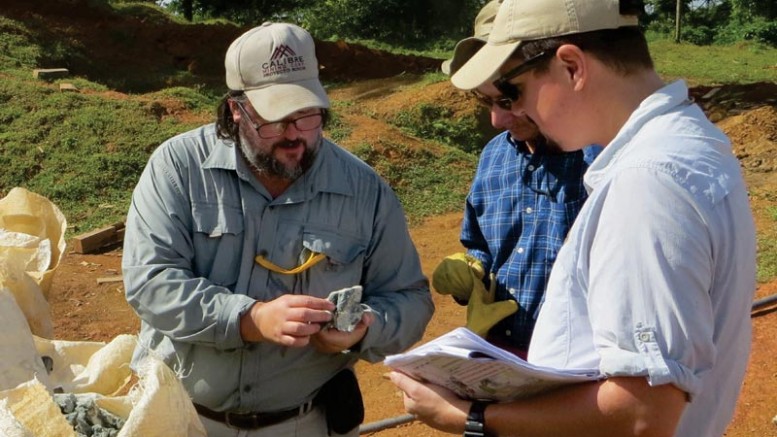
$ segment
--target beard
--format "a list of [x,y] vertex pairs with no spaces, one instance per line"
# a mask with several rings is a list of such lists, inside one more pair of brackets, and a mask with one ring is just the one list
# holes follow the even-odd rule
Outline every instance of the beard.
[[[317,152],[317,148],[311,148],[305,141],[300,139],[291,141],[285,140],[273,144],[269,152],[264,152],[251,148],[247,139],[240,135],[240,139],[239,144],[241,153],[249,165],[257,174],[289,181],[294,181],[307,171],[313,165]],[[304,151],[301,159],[298,164],[289,167],[274,157],[276,149],[296,147],[302,144],[304,147]]]

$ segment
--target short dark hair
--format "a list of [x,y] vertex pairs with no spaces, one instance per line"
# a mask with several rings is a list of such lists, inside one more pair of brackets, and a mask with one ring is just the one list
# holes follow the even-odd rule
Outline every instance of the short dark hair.
[[[217,108],[216,121],[216,125],[217,137],[221,139],[230,140],[236,143],[239,141],[238,131],[239,127],[234,121],[228,101],[233,100],[240,102],[244,102],[248,100],[243,91],[237,91],[231,90],[223,96]],[[326,127],[330,116],[329,112],[326,108],[322,108],[322,129]]]
[[[609,67],[624,75],[630,74],[640,70],[653,68],[653,62],[649,52],[648,45],[643,33],[638,26],[628,26],[615,29],[606,29],[524,42],[512,56],[525,60],[544,51],[555,49],[565,44],[572,44],[591,54]],[[547,70],[550,59],[537,66],[536,71],[541,72]]]

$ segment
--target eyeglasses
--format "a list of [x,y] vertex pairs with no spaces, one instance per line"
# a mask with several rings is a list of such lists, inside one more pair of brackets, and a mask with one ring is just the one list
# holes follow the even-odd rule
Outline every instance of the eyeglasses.
[[510,83],[511,80],[539,66],[542,59],[555,55],[557,48],[554,49],[543,51],[531,57],[521,64],[501,76],[493,82],[493,85],[507,98],[512,102],[515,102],[519,100],[521,96],[521,92],[515,84]]
[[513,101],[507,97],[501,96],[497,98],[493,98],[489,96],[480,93],[476,91],[472,91],[471,93],[478,103],[490,110],[495,105],[501,109],[509,111],[511,109]]
[[317,128],[321,126],[324,115],[320,112],[313,114],[303,116],[295,119],[272,122],[261,124],[254,123],[253,121],[241,103],[236,101],[238,107],[246,117],[248,122],[257,132],[260,138],[267,139],[275,138],[284,134],[289,124],[293,124],[296,129],[300,131],[309,131]]

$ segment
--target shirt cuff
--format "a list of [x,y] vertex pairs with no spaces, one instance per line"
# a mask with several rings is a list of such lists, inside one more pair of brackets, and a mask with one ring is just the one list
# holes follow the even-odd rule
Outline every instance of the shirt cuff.
[[233,295],[227,301],[218,317],[215,342],[216,349],[225,350],[241,348],[246,344],[243,340],[240,331],[240,318],[252,305],[256,303],[256,300],[246,295]]

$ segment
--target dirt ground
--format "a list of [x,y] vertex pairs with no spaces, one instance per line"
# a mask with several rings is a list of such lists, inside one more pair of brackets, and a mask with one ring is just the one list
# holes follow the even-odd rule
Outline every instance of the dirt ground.
[[[54,276],[51,303],[56,339],[108,341],[120,333],[137,333],[139,322],[124,300],[122,282],[106,282],[106,278],[120,276],[121,250],[115,249],[100,254],[81,255],[68,251]],[[717,114],[719,126],[731,137],[735,152],[740,159],[751,190],[752,206],[760,232],[775,226],[770,210],[777,207],[777,200],[771,193],[777,192],[777,176],[774,153],[777,136],[777,109],[771,96],[777,96],[774,83],[740,87],[725,87],[715,92],[717,99],[709,98],[710,89],[694,88],[692,92],[709,114]],[[421,147],[420,140],[408,137],[381,121],[381,114],[395,111],[419,101],[448,100],[455,109],[464,111],[468,106],[466,98],[445,83],[420,86],[407,76],[390,80],[354,83],[331,91],[332,98],[359,102],[355,110],[341,114],[349,124],[356,126],[350,138],[343,141],[344,146],[359,143],[371,138],[377,148],[384,141],[402,141],[408,145]],[[763,307],[752,315],[754,331],[752,352],[749,369],[734,419],[726,435],[732,437],[756,436],[760,437],[777,436],[777,424],[772,420],[777,414],[777,337],[777,307]],[[461,220],[459,212],[429,218],[410,230],[420,254],[424,271],[428,276],[442,257],[462,249],[457,239]],[[366,403],[366,423],[373,427],[378,422],[404,415],[401,395],[384,376],[388,369],[380,364],[360,363],[357,368]],[[422,341],[426,341],[461,325],[464,319],[464,309],[448,299],[433,293],[437,309]],[[382,437],[431,437],[445,435],[415,422],[409,422],[376,431],[370,434]],[[777,294],[777,281],[758,285],[755,299]]]
[[[120,333],[137,333],[139,321],[124,299],[122,283],[106,282],[98,285],[98,280],[120,275],[121,250],[115,250],[97,255],[81,255],[70,252],[66,254],[55,275],[51,296],[52,313],[56,339],[75,340],[109,341]],[[777,425],[771,419],[777,415],[777,362],[774,358],[777,350],[777,310],[768,308],[753,314],[754,337],[749,369],[734,419],[726,436],[737,437],[758,437],[777,436]],[[357,371],[364,394],[366,414],[365,423],[373,426],[379,421],[404,416],[401,393],[383,376],[389,370],[381,364],[358,363]],[[458,212],[432,218],[410,231],[420,253],[424,271],[429,275],[436,264],[442,257],[462,249],[457,240],[460,221]],[[436,311],[422,342],[440,335],[462,324],[465,311],[450,300],[434,293]],[[368,434],[380,437],[433,437],[446,435],[414,421]],[[777,293],[777,282],[761,285],[756,293],[759,298]]]
[[[0,15],[27,23],[35,38],[75,48],[83,55],[68,59],[51,59],[52,64],[40,67],[68,67],[72,74],[110,85],[111,91],[103,93],[106,98],[124,99],[150,88],[179,84],[175,82],[132,84],[126,78],[161,78],[171,70],[188,72],[196,83],[221,83],[223,79],[223,51],[241,31],[233,26],[215,25],[175,26],[150,13],[142,17],[107,15],[104,9],[82,0],[50,0],[43,2],[20,0],[3,0]],[[377,148],[388,143],[435,149],[435,145],[403,133],[384,121],[392,114],[422,102],[448,105],[456,116],[475,110],[474,102],[445,82],[422,85],[414,74],[437,69],[440,61],[408,56],[393,56],[341,42],[319,42],[318,54],[324,80],[341,85],[330,88],[330,95],[338,112],[353,132],[340,143],[347,148],[367,142]],[[777,116],[777,82],[692,88],[692,95],[712,119],[731,137],[736,155],[742,163],[751,192],[751,200],[759,232],[774,230],[777,204]],[[122,282],[105,281],[120,276],[121,250],[116,248],[99,254],[81,255],[68,250],[57,270],[49,296],[56,339],[69,340],[109,341],[118,334],[138,332],[139,321],[124,299]],[[749,369],[734,419],[726,435],[730,437],[777,437],[777,424],[771,419],[777,415],[777,307],[766,308],[752,314],[754,337]],[[410,229],[427,276],[444,256],[461,250],[458,240],[460,220],[459,212],[430,218]],[[357,368],[365,399],[367,424],[404,415],[401,395],[383,375],[388,371],[383,365],[360,363]],[[426,341],[463,324],[464,309],[435,293],[436,312],[421,342]],[[379,437],[425,437],[445,435],[414,422],[372,433]],[[190,121],[197,119],[178,102],[157,102],[161,116]],[[777,281],[758,285],[756,299],[777,294]],[[120,70],[124,77],[115,77]]]

